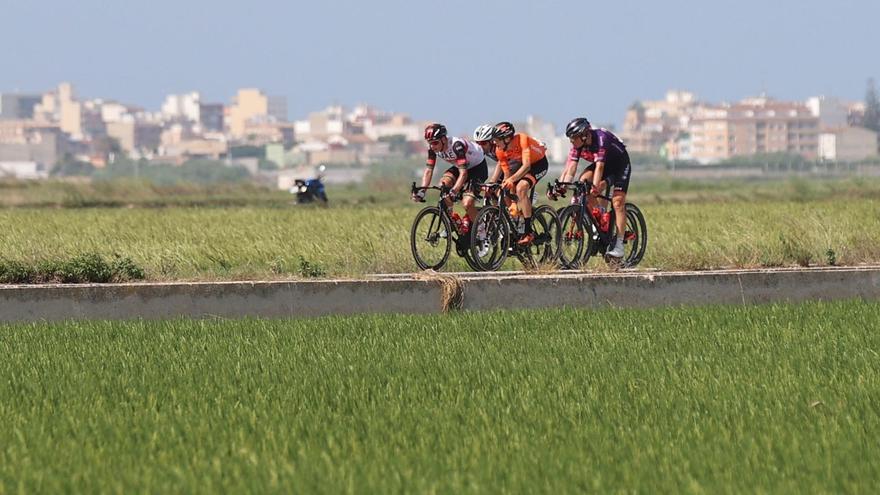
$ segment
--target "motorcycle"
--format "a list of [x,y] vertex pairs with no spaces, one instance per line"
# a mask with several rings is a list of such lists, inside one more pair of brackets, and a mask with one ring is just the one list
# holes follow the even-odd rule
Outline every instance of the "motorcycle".
[[315,178],[307,179],[295,179],[294,185],[289,192],[295,193],[297,204],[302,204],[318,202],[324,205],[328,204],[328,200],[323,182],[325,166],[321,165],[318,169],[318,173]]

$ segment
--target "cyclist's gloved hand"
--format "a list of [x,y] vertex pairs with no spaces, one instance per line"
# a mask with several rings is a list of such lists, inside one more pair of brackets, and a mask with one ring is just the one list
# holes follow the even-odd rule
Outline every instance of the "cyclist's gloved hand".
[[546,193],[548,199],[554,201],[558,200],[558,195],[555,189],[553,188],[548,188],[547,193],[547,195]]
[[566,192],[567,190],[565,186],[560,184],[556,184],[555,189],[555,194],[560,197],[564,197],[566,196]]
[[420,190],[412,194],[412,199],[413,201],[418,203],[425,202],[425,190]]

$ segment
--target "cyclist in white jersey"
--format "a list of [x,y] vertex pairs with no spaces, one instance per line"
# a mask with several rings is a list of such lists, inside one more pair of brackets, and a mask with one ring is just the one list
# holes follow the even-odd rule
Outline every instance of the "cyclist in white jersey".
[[[467,232],[477,213],[475,202],[478,196],[480,184],[486,181],[488,174],[488,169],[482,148],[475,143],[461,138],[449,137],[445,125],[434,123],[426,127],[424,137],[429,146],[425,169],[422,183],[422,187],[430,186],[437,157],[453,165],[444,172],[440,183],[451,188],[451,197],[456,197],[462,192],[462,203],[466,210],[466,215],[463,221],[463,231]],[[417,202],[424,202],[424,190],[413,195],[413,200]],[[446,199],[451,208],[452,199]]]

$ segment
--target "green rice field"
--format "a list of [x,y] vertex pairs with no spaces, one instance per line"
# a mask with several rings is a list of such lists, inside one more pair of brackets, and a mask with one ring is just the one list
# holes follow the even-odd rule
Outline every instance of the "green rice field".
[[[394,273],[418,271],[409,248],[409,230],[418,206],[348,206],[331,208],[232,208],[106,209],[0,209],[0,259],[31,263],[89,253],[110,257],[117,255],[129,257],[153,280],[286,278],[305,276],[357,276],[370,273]],[[860,199],[846,202],[819,200],[809,202],[781,201],[663,204],[642,205],[648,225],[648,250],[641,267],[664,269],[689,269],[875,263],[880,261],[880,200]],[[453,253],[448,270],[466,270],[466,264]],[[507,263],[508,270],[521,268],[514,259]]]
[[490,312],[427,316],[369,316],[290,320],[222,320],[2,325],[0,332],[0,493],[219,493],[619,493],[877,493],[880,487],[880,303],[854,301],[795,305],[641,310]]
[[[409,245],[410,224],[421,206],[412,204],[402,186],[377,190],[361,187],[331,188],[331,208],[290,205],[289,195],[263,191],[254,186],[202,187],[151,187],[130,182],[85,184],[0,182],[0,282],[4,271],[21,271],[22,266],[38,267],[62,264],[78,257],[128,260],[150,280],[285,279],[307,277],[356,277],[372,273],[416,272]],[[841,181],[653,181],[634,185],[631,200],[641,207],[648,224],[648,249],[640,267],[671,270],[880,263],[880,180],[853,179]],[[466,264],[453,253],[447,271],[467,271]],[[509,260],[505,269],[521,269],[516,260]],[[594,260],[589,268],[604,269],[600,260]]]

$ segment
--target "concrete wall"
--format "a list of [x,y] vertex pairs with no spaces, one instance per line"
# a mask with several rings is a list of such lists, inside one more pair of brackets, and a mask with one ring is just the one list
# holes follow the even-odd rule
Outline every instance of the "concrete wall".
[[861,298],[880,300],[880,267],[748,270],[710,272],[530,275],[519,273],[446,275],[436,279],[426,275],[399,275],[352,281],[248,282],[38,286],[0,286],[0,322],[82,319],[112,319],[190,317],[304,317],[337,314],[382,313],[419,313],[440,312],[449,300],[459,296],[461,310],[476,310],[563,307],[597,308],[608,307],[645,307],[720,304],[749,304]]

